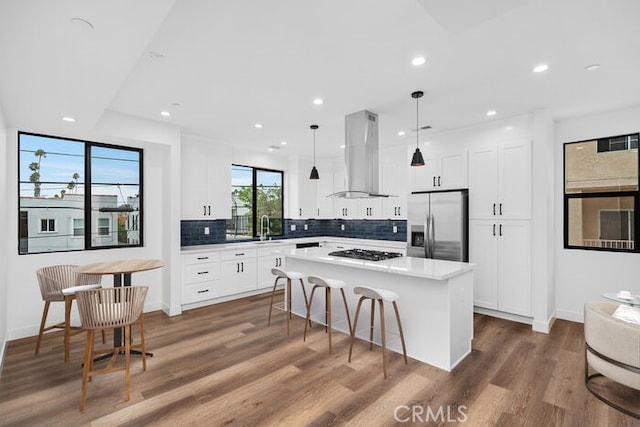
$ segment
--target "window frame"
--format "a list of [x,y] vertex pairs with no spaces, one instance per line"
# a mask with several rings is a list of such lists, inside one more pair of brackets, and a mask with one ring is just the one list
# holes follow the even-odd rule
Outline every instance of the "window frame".
[[[636,150],[636,156],[638,157],[636,174],[638,178],[638,185],[636,190],[612,191],[587,192],[583,193],[567,193],[567,146],[575,144],[633,135],[638,134],[638,132],[634,132],[629,134],[598,138],[594,138],[578,141],[567,142],[563,144],[563,179],[562,183],[563,189],[563,243],[564,249],[577,249],[593,251],[618,252],[625,253],[640,253],[640,231],[638,226],[640,223],[640,148],[628,148],[627,151]],[[571,200],[576,199],[601,198],[606,199],[623,198],[621,197],[632,198],[633,202],[634,249],[595,247],[580,245],[569,245],[569,231],[570,227],[569,220],[569,205]],[[612,151],[599,151],[596,146],[596,155],[601,155]],[[600,216],[598,212],[598,229],[600,226]],[[632,210],[626,208],[622,210]]]
[[[19,221],[22,221],[21,186],[24,182],[21,179],[21,139],[22,135],[66,141],[83,144],[84,152],[84,184],[83,217],[85,226],[83,236],[75,236],[72,217],[69,239],[84,239],[83,249],[70,249],[30,252],[27,245],[26,252],[22,252],[23,248],[21,244],[22,239],[20,227],[17,234],[19,255],[31,255],[35,254],[69,252],[101,250],[106,249],[121,249],[139,247],[144,247],[144,149],[135,147],[112,144],[75,138],[22,131],[17,131],[17,190],[18,200],[17,213]],[[94,184],[91,173],[91,166],[92,160],[91,147],[97,147],[138,153],[139,159],[137,171],[138,175],[138,196],[137,223],[138,243],[131,244],[101,245],[93,245],[91,235],[92,227],[86,224],[92,224],[91,219],[95,219],[97,228],[99,216],[92,214],[92,188]],[[109,217],[110,227],[113,221]],[[110,229],[108,235],[113,234]],[[56,231],[43,233],[56,233]]]
[[275,234],[269,233],[266,237],[283,237],[285,234],[285,213],[284,209],[285,187],[285,171],[261,167],[249,166],[240,164],[232,163],[230,168],[239,167],[251,169],[252,179],[252,236],[245,239],[232,239],[231,241],[253,240],[260,237],[259,228],[260,224],[257,212],[258,189],[257,180],[258,171],[262,172],[279,173],[281,177],[281,207],[282,217],[280,218],[282,222],[281,233],[279,234]]

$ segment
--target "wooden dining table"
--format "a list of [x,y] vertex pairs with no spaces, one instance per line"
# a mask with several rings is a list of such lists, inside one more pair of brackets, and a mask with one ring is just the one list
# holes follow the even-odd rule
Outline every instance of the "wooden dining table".
[[[153,270],[167,265],[163,259],[128,259],[126,260],[118,260],[101,262],[77,266],[76,271],[80,273],[99,275],[113,275],[113,283],[114,287],[127,286],[131,286],[131,279],[132,273]],[[114,348],[123,347],[123,332],[122,328],[114,328]],[[100,356],[97,360],[108,357],[111,355]],[[138,354],[140,353],[131,349],[131,354]],[[152,352],[145,355],[153,356]]]

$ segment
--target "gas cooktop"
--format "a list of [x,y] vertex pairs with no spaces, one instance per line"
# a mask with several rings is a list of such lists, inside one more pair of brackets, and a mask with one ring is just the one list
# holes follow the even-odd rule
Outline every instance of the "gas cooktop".
[[345,250],[331,252],[327,255],[342,257],[358,259],[372,261],[379,261],[403,256],[402,254],[397,252],[391,252],[371,250],[361,249],[349,249]]

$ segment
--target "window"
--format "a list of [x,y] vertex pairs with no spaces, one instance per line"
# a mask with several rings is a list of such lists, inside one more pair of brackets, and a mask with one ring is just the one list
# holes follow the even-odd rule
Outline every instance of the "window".
[[617,251],[638,252],[635,242],[639,239],[636,233],[638,220],[639,186],[638,134],[633,134],[564,144],[565,173],[564,194],[564,248],[578,248]]
[[72,228],[73,226],[73,236],[76,237],[83,237],[84,235],[84,219],[80,218],[75,218],[71,221],[73,221]]
[[227,220],[226,233],[228,240],[241,239],[248,239],[261,236],[267,237],[283,235],[283,171],[270,170],[237,165],[232,165],[232,187],[231,191],[232,203],[231,219]]
[[109,236],[110,234],[110,219],[108,218],[99,218],[98,221],[98,227],[97,231],[98,236]]
[[[134,246],[141,246],[142,222],[141,224],[143,151],[139,149],[57,137],[19,132],[19,253],[23,254]],[[136,230],[130,228],[131,216],[135,216]]]
[[55,219],[41,219],[40,224],[40,231],[43,232],[55,232]]

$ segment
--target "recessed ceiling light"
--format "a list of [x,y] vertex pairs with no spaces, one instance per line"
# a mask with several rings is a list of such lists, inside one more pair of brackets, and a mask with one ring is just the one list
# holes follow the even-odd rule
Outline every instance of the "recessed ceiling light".
[[548,70],[549,66],[546,64],[540,64],[533,68],[533,72],[538,73],[540,73]]
[[497,111],[493,110],[490,110],[486,112],[486,115],[489,116],[493,116],[497,114]]
[[269,147],[268,150],[270,152],[274,151],[275,148],[273,147]]
[[427,146],[430,146],[432,144],[430,143],[432,142],[429,141],[425,142],[426,147]]
[[418,66],[422,65],[426,62],[426,58],[422,56],[417,56],[412,59],[412,65],[414,66]]
[[284,146],[285,145],[287,145],[287,141],[281,141],[280,144]]
[[76,122],[76,119],[72,117],[67,116],[60,118],[64,121],[69,122]]
[[508,131],[509,131],[513,129],[513,126],[509,125],[504,128]]
[[160,112],[161,115],[165,117],[168,117],[172,114],[168,111],[164,110]]
[[321,98],[317,98],[313,100],[313,104],[316,105],[322,105],[323,103],[323,99]]
[[340,145],[340,148],[344,149],[346,146],[347,145],[344,144]]
[[405,131],[400,131],[396,134],[399,136],[403,136],[405,135]]
[[260,123],[255,123],[254,126],[254,128],[258,128],[259,129],[263,128],[263,125]]
[[600,66],[600,64],[592,64],[586,67],[585,66],[585,71],[593,71],[599,68]]

